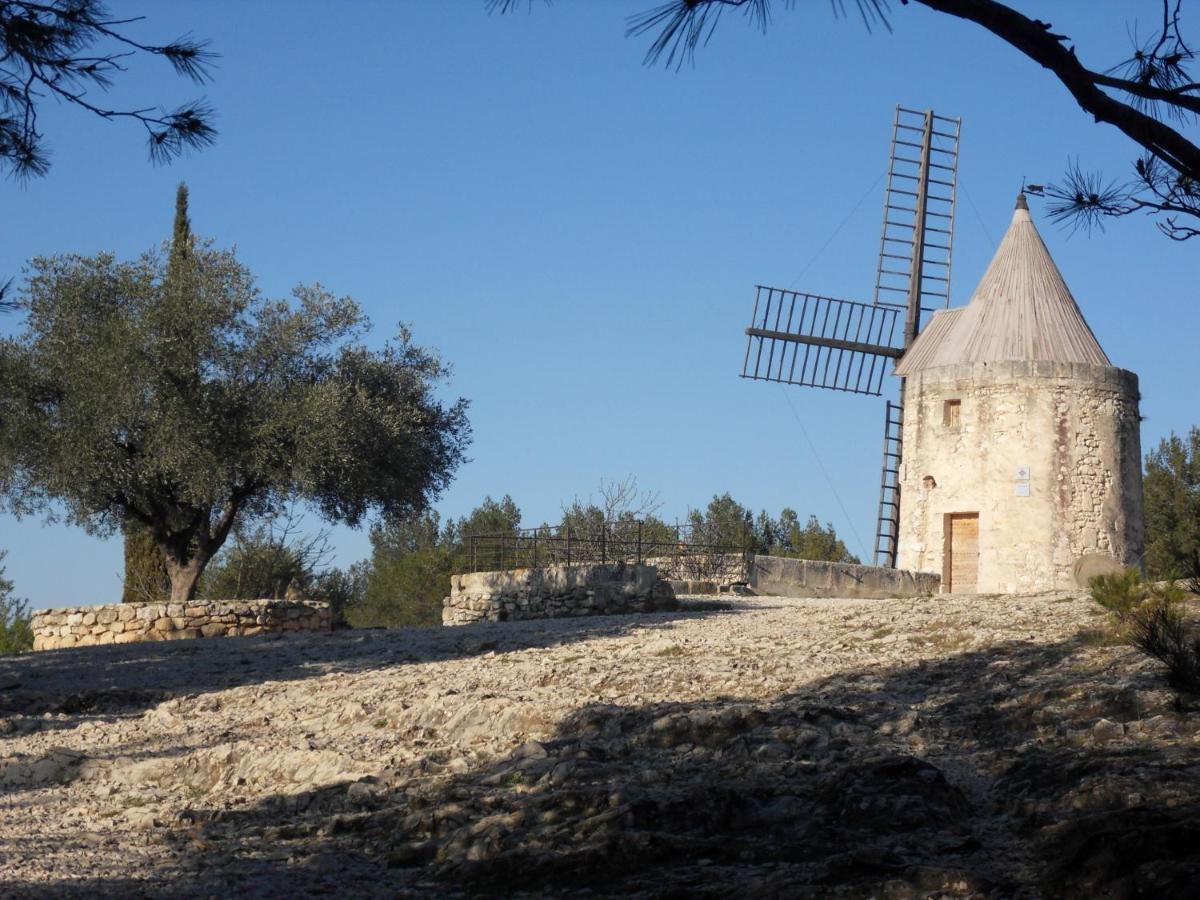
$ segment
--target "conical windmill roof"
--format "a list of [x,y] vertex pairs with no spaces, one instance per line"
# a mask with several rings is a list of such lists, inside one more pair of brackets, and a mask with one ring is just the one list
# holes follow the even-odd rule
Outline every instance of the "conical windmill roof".
[[894,373],[903,377],[928,368],[953,365],[1009,361],[1042,361],[1112,365],[1088,325],[1033,223],[1022,193],[1008,230],[967,306],[958,309],[938,311],[897,365]]

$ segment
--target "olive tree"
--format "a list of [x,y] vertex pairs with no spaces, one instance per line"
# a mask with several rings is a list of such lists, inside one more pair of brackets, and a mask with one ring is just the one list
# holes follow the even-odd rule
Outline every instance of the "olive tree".
[[22,332],[0,341],[0,504],[17,515],[44,513],[104,536],[135,520],[148,531],[165,560],[173,602],[192,599],[203,570],[240,518],[272,514],[291,501],[307,502],[329,520],[356,526],[373,512],[402,518],[423,510],[447,485],[470,439],[464,399],[445,404],[435,394],[447,371],[437,355],[414,344],[407,326],[378,350],[363,344],[369,324],[356,303],[316,285],[297,287],[291,301],[266,299],[232,252],[190,239],[189,253],[150,251],[134,262],[120,262],[110,254],[56,256],[32,260],[17,302],[25,314]]

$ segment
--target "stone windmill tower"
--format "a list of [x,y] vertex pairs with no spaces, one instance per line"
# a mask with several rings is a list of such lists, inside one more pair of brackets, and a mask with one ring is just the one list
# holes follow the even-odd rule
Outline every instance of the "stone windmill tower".
[[967,306],[937,311],[894,369],[904,380],[903,460],[900,473],[899,568],[942,573],[944,592],[1022,592],[1075,587],[1103,559],[1136,566],[1143,551],[1142,491],[1137,376],[1112,365],[1092,333],[1034,225],[1022,193],[1008,231]]

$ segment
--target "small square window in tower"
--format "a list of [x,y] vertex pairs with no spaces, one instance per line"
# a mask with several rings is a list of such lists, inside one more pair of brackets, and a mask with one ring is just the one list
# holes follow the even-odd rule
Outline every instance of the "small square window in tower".
[[961,416],[961,400],[957,399],[944,400],[943,409],[943,425],[950,428],[956,428],[960,426]]

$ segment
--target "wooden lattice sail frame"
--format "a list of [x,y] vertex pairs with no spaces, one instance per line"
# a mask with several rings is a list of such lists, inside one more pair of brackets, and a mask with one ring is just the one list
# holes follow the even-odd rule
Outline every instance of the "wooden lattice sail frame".
[[[897,106],[893,124],[874,299],[871,304],[758,285],[741,377],[880,397],[889,361],[900,359],[916,340],[926,315],[949,306],[952,252],[961,120]],[[903,381],[897,402],[886,402],[883,455],[875,546],[875,564],[894,567],[897,553],[903,416]],[[897,327],[903,312],[903,328]]]

